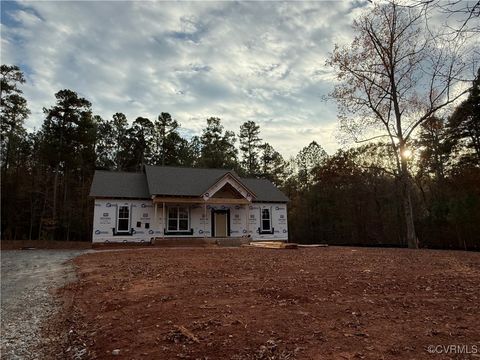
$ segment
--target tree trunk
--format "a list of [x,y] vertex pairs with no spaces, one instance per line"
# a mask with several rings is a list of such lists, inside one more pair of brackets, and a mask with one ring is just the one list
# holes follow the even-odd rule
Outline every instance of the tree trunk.
[[55,221],[56,219],[57,213],[56,215],[57,209],[57,194],[58,180],[59,164],[57,164],[55,168],[54,182],[53,191],[53,202],[52,206],[53,206],[52,213],[52,217]]
[[[411,197],[411,190],[409,174],[407,164],[407,160],[403,155],[401,158],[401,173],[402,195],[402,201],[404,209],[405,221],[406,229],[406,240],[409,248],[418,249],[418,241],[415,230],[413,211]],[[401,155],[403,152],[401,149]]]
[[[34,200],[33,191],[34,187],[32,185],[32,189],[30,192],[30,215],[29,234],[29,240],[32,240],[33,226],[35,212],[34,211]],[[33,178],[33,176],[30,177]]]

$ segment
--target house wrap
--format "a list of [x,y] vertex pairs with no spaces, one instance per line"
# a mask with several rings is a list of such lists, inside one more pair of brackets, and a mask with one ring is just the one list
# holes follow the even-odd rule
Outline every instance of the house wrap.
[[252,240],[288,240],[287,204],[288,198],[267,179],[240,178],[234,171],[222,169],[208,169],[161,166],[145,166],[144,171],[140,173],[103,171],[99,170],[95,172],[89,195],[94,198],[94,212],[92,242],[96,243],[123,242],[147,242],[178,238],[214,238],[243,237]]

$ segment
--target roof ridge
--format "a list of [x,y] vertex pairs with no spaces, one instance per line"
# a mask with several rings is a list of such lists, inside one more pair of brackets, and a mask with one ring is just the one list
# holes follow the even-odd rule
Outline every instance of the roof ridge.
[[144,172],[131,171],[127,171],[109,170],[99,169],[95,169],[95,172],[113,173],[120,174],[120,173],[129,174],[144,174]]
[[216,168],[202,167],[183,166],[163,165],[151,165],[145,164],[145,167],[167,168],[187,169],[194,170],[215,170],[229,172],[235,172],[235,170],[233,169]]
[[256,180],[267,181],[272,182],[269,179],[265,178],[261,177],[263,178],[249,177],[241,177],[241,179],[248,180]]

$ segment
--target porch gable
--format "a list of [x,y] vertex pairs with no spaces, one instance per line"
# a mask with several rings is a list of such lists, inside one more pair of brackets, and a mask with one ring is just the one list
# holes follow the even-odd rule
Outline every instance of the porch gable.
[[[249,203],[253,201],[255,197],[254,193],[238,180],[230,173],[228,173],[223,176],[214,184],[203,193],[202,198],[207,202],[217,199],[223,201],[227,199],[244,199]],[[233,197],[228,197],[229,193]]]

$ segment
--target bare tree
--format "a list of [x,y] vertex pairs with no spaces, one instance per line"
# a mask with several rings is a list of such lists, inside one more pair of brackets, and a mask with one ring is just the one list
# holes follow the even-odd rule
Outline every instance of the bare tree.
[[460,34],[475,34],[480,32],[480,21],[477,20],[480,16],[480,0],[471,1],[473,0],[418,0],[409,3],[405,6],[420,8],[426,14],[436,11],[444,16],[445,21],[442,23],[446,29],[445,34],[447,34],[456,36]]
[[402,185],[402,201],[406,227],[405,238],[410,248],[418,248],[418,243],[415,230],[410,188],[411,179],[408,167],[408,159],[410,155],[409,143],[420,125],[441,109],[454,102],[466,93],[462,84],[467,67],[464,58],[464,44],[461,36],[454,41],[446,41],[434,34],[431,28],[427,31],[423,13],[418,9],[399,5],[395,0],[387,3],[373,3],[365,14],[354,22],[353,26],[356,36],[349,46],[336,46],[328,62],[335,70],[338,82],[331,95],[338,103],[341,128],[358,140],[364,141],[369,134],[371,138],[386,137],[395,151],[397,171],[396,175]]

